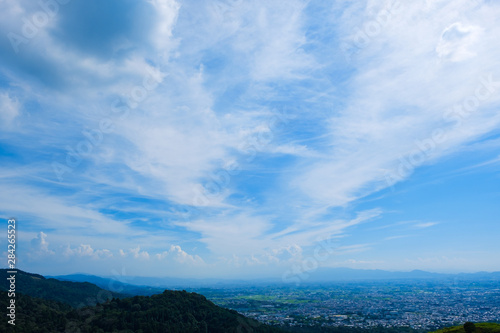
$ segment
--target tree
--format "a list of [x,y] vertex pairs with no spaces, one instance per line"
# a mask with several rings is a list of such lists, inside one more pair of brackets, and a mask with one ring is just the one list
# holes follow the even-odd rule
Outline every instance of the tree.
[[472,322],[466,322],[463,327],[464,327],[465,332],[468,333],[472,333],[476,332],[476,328],[474,323]]

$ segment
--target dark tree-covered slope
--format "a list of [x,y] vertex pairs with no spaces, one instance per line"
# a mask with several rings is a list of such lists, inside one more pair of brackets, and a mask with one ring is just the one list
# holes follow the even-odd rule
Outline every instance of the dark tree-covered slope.
[[74,309],[66,304],[55,301],[34,298],[26,295],[16,293],[15,302],[15,326],[8,323],[9,317],[6,316],[7,310],[6,308],[12,298],[8,298],[8,292],[0,291],[0,302],[5,313],[0,321],[0,332],[10,333],[11,332],[31,332],[35,333],[58,332],[64,332],[68,321],[67,314]]
[[[22,332],[28,333],[65,332],[95,333],[112,332],[135,332],[139,333],[174,332],[182,333],[197,332],[256,332],[282,332],[281,330],[261,324],[254,320],[246,318],[234,311],[218,307],[201,295],[182,291],[166,291],[161,294],[149,297],[143,296],[121,299],[116,298],[96,306],[75,309],[64,303],[36,298],[16,293],[16,315],[15,326],[9,325],[6,318],[0,321],[0,332]],[[5,291],[0,291],[0,304],[9,304],[10,299]]]
[[[57,301],[65,303],[75,307],[82,307],[104,302],[114,297],[125,297],[125,295],[114,293],[87,282],[81,283],[77,282],[61,281],[52,278],[47,279],[41,275],[29,273],[17,269],[16,280],[16,292],[34,297]],[[9,281],[7,280],[8,274],[6,269],[0,269],[0,290],[5,291],[9,290]]]
[[139,332],[177,332],[181,333],[198,332],[281,332],[281,330],[261,324],[254,320],[246,318],[235,311],[222,308],[217,306],[201,295],[184,291],[172,291],[166,290],[162,294],[150,296],[138,296],[122,299],[115,299],[92,308],[84,315],[79,317],[74,311],[70,315],[71,319],[75,318],[88,323],[80,328],[82,332],[111,332],[116,331]]
[[151,296],[137,296],[126,298],[121,294],[112,293],[89,283],[61,281],[54,279],[47,279],[41,275],[28,273],[18,270],[15,283],[15,298],[8,296],[9,285],[7,270],[3,269],[0,272],[0,303],[6,309],[11,299],[15,299],[16,311],[15,327],[9,324],[7,315],[0,323],[0,332],[66,332],[70,333],[135,332],[149,333],[162,332],[177,332],[181,333],[198,332],[283,332],[280,329],[261,324],[253,319],[249,319],[232,310],[225,309],[215,305],[200,294],[165,290],[163,293]]

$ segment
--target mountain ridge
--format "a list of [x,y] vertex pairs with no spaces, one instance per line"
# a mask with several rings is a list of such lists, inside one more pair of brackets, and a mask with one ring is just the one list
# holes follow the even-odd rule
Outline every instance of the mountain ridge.
[[[99,287],[89,282],[62,281],[54,278],[47,278],[42,275],[27,272],[17,269],[15,276],[16,293],[20,293],[28,296],[61,302],[76,308],[92,305],[117,297],[126,297],[127,295],[107,290]],[[10,275],[7,269],[0,269],[0,291],[8,291],[10,283],[6,278]]]
[[453,274],[449,273],[437,273],[420,270],[413,270],[408,272],[400,271],[395,272],[376,269],[370,270],[346,268],[319,268],[314,271],[307,271],[303,273],[305,277],[293,276],[281,279],[277,278],[263,278],[250,280],[230,279],[207,279],[160,277],[120,276],[120,278],[83,274],[82,273],[74,274],[51,276],[52,278],[69,281],[82,282],[90,282],[106,289],[104,285],[108,284],[118,286],[126,291],[130,290],[134,290],[133,286],[144,288],[150,287],[152,292],[159,289],[164,288],[203,287],[233,285],[237,286],[253,284],[255,285],[264,284],[292,284],[298,282],[302,284],[312,283],[329,282],[372,280],[425,279],[434,279],[438,280],[449,279],[470,280],[500,280],[500,271],[494,272],[458,273]]
[[7,269],[0,269],[0,303],[9,304],[14,300],[16,310],[15,317],[15,326],[9,325],[6,319],[0,322],[0,331],[5,332],[79,332],[84,333],[129,332],[145,333],[168,332],[188,333],[193,332],[235,332],[276,333],[283,332],[281,329],[269,326],[244,316],[235,311],[219,307],[200,294],[183,291],[165,290],[161,293],[150,296],[139,296],[127,297],[123,294],[113,293],[88,282],[79,282],[63,281],[19,270],[15,273],[16,292],[15,298],[9,295],[9,282],[6,278]]

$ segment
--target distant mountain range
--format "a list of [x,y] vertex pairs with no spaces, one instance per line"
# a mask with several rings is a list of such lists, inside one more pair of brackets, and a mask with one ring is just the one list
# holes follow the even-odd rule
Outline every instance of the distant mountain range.
[[408,272],[395,272],[380,270],[366,270],[346,268],[320,268],[316,270],[294,275],[287,275],[282,279],[266,279],[244,280],[218,279],[187,279],[167,277],[138,277],[134,276],[112,277],[102,277],[84,274],[76,274],[57,276],[52,277],[62,281],[90,282],[102,288],[122,293],[136,295],[149,295],[160,292],[165,288],[177,289],[182,288],[221,287],[227,287],[268,284],[301,284],[333,282],[387,280],[412,280],[427,279],[440,280],[455,279],[463,281],[469,281],[500,280],[500,272],[486,272],[451,274],[432,273],[420,270],[415,270]]
[[[166,283],[164,287],[155,287],[150,285],[146,285],[146,281],[141,283],[138,277],[133,280],[137,281],[137,284],[126,283],[122,282],[115,278],[108,278],[91,275],[83,274],[72,274],[70,275],[57,276],[51,277],[61,281],[84,282],[88,282],[94,284],[99,287],[108,290],[128,295],[151,295],[155,294],[162,293],[165,288],[167,288],[168,283]],[[157,283],[152,285],[158,285]]]
[[460,280],[500,280],[500,272],[485,272],[469,273],[449,274],[435,273],[419,270],[415,270],[408,272],[394,272],[376,269],[374,270],[368,270],[345,268],[320,268],[315,271],[306,273],[310,276],[305,280],[312,281],[320,281],[324,282],[331,281],[373,280],[386,280],[409,279],[445,279],[456,278]]

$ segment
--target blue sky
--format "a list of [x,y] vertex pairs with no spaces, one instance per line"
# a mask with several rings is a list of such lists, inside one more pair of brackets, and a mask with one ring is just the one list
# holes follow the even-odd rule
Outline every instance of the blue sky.
[[[491,1],[264,1],[182,1],[166,0],[132,1],[0,1],[0,218],[17,218],[18,268],[44,274],[66,274],[78,272],[102,275],[122,274],[151,276],[256,278],[282,276],[288,272],[330,267],[447,272],[500,271],[500,190],[500,84],[499,5]],[[0,247],[7,249],[6,237],[2,237]]]

